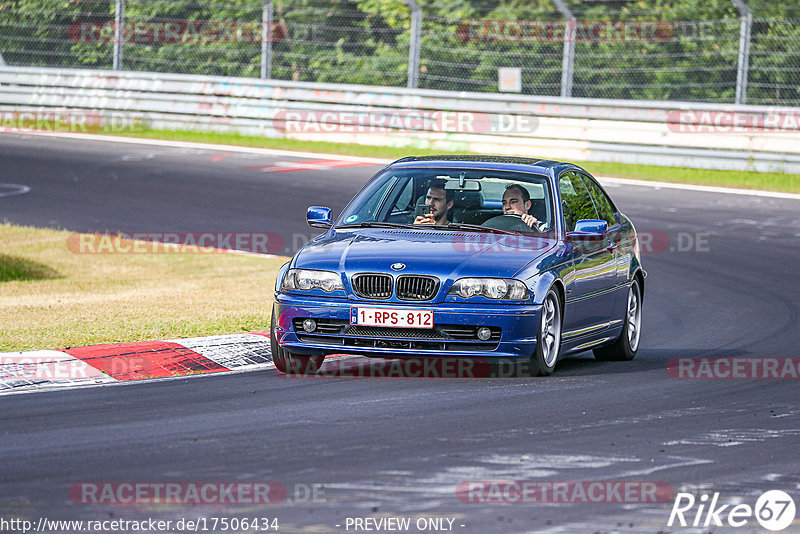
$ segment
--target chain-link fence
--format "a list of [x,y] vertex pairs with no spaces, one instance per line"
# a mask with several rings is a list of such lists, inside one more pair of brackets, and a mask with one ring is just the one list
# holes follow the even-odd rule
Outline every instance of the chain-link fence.
[[197,0],[0,0],[0,65],[133,70],[268,78],[272,79],[428,88],[455,91],[508,92],[521,94],[626,99],[676,100],[777,105],[800,105],[800,6],[787,0],[611,0],[607,1],[535,0],[525,3],[475,0]]

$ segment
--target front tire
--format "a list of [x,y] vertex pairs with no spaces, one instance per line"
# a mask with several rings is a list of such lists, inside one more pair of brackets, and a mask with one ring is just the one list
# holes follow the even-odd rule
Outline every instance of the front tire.
[[642,304],[641,291],[638,279],[634,278],[629,290],[626,311],[623,328],[621,334],[613,344],[593,350],[595,358],[601,361],[629,361],[634,358],[638,350],[641,334],[641,316]]
[[562,317],[560,300],[556,291],[552,287],[546,295],[542,305],[541,318],[537,334],[537,343],[534,353],[529,361],[531,376],[546,376],[551,374],[555,367],[561,347],[561,335]]
[[313,374],[317,373],[320,369],[326,356],[298,356],[286,351],[277,343],[276,330],[277,321],[274,308],[273,306],[272,320],[270,330],[270,338],[271,352],[274,365],[277,370],[286,374],[296,374],[300,375]]

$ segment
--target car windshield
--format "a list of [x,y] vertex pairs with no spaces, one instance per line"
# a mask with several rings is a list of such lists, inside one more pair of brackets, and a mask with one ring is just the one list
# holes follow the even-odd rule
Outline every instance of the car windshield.
[[[366,226],[427,225],[444,230],[496,230],[524,233],[543,232],[553,228],[552,197],[546,176],[519,172],[448,168],[427,169],[389,169],[370,182],[351,202],[340,217],[338,227]],[[470,224],[480,228],[469,228]]]

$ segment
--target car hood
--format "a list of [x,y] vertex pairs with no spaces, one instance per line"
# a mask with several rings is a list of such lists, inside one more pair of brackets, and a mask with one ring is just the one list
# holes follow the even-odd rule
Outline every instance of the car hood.
[[423,274],[434,275],[444,280],[475,276],[512,277],[527,264],[540,256],[555,245],[555,239],[500,234],[407,229],[358,229],[354,230],[336,230],[310,242],[296,255],[294,267],[344,272],[349,276],[361,272],[393,273],[391,266],[397,262],[406,265],[396,274]]

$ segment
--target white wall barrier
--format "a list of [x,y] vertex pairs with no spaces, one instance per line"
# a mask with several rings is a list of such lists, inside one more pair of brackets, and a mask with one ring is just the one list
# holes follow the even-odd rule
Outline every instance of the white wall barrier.
[[[599,161],[732,170],[749,170],[800,173],[800,108],[777,108],[680,102],[627,101],[452,92],[352,85],[330,85],[300,82],[155,73],[0,67],[0,132],[31,128],[33,115],[64,110],[95,116],[89,126],[126,127],[234,132],[277,138],[301,139],[405,147],[410,155],[420,148],[481,153],[494,153],[579,161]],[[38,126],[46,129],[49,123],[45,120]]]

